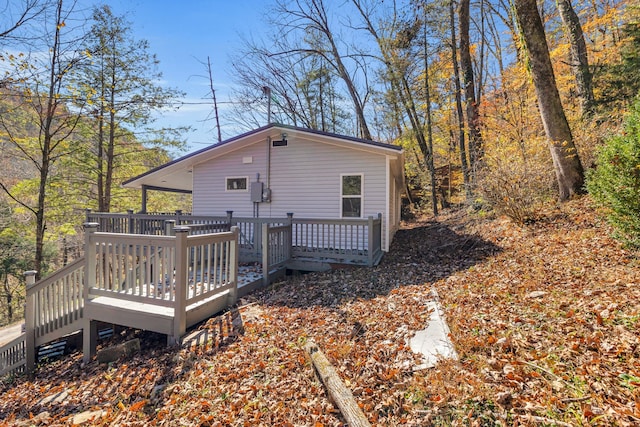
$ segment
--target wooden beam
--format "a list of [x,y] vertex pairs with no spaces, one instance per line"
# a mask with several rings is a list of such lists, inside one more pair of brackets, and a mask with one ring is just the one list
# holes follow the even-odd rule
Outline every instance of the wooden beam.
[[345,420],[350,427],[370,427],[371,425],[359,406],[356,402],[351,392],[342,381],[333,367],[326,357],[319,348],[313,341],[307,341],[305,348],[311,360],[317,374],[326,388],[332,401],[338,406]]

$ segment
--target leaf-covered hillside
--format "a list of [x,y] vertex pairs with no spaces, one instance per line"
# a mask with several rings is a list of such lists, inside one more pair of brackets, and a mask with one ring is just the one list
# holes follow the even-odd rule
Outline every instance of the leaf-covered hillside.
[[[594,425],[631,426],[640,423],[640,351],[638,331],[640,324],[640,268],[637,259],[608,237],[609,229],[596,217],[588,198],[548,208],[537,222],[521,228],[506,220],[472,217],[460,211],[442,218],[409,224],[397,234],[392,250],[378,268],[354,269],[293,277],[245,300],[240,308],[210,320],[200,328],[211,339],[208,345],[178,350],[164,348],[162,337],[142,334],[142,353],[109,366],[93,363],[81,368],[81,353],[42,367],[33,381],[21,378],[2,386],[0,404],[1,425],[67,425],[85,420],[86,425],[339,426],[345,423],[316,378],[302,348],[307,339],[314,339],[329,358],[373,425],[387,426],[406,425]],[[404,342],[415,331],[424,327],[429,315],[424,302],[432,298],[432,288],[438,290],[460,361],[441,361],[434,369],[413,371],[418,359]]]

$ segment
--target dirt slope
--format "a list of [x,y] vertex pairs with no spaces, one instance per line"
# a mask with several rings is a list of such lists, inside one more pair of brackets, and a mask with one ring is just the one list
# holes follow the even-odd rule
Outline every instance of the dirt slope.
[[[329,357],[373,425],[638,425],[640,421],[640,302],[640,263],[607,236],[609,231],[595,215],[587,198],[549,209],[539,222],[521,229],[504,219],[485,219],[458,212],[408,225],[397,234],[391,253],[374,269],[353,269],[293,277],[243,301],[243,306],[209,321],[200,328],[212,338],[207,346],[180,350],[163,348],[161,337],[143,333],[143,353],[106,367],[93,363],[82,369],[80,353],[40,368],[34,380],[19,379],[4,384],[0,390],[0,425],[69,425],[79,413],[87,415],[89,425],[340,426],[344,422],[315,377],[302,349],[307,339],[314,339]],[[405,343],[413,332],[424,327],[429,314],[425,304],[433,286],[439,293],[460,361],[442,361],[435,369],[413,372],[418,360]]]

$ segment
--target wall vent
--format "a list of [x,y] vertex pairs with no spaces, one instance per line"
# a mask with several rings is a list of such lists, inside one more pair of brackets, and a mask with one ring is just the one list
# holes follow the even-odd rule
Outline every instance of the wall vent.
[[284,139],[280,140],[273,140],[272,142],[272,146],[275,147],[280,147],[287,146],[288,143],[287,139],[282,138]]

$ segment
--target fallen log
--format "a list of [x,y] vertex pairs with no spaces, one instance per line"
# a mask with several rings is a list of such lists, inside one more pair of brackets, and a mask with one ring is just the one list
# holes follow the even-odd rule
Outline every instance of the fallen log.
[[326,357],[319,348],[313,341],[307,341],[305,348],[313,364],[316,373],[326,388],[330,398],[338,407],[349,427],[370,427],[371,425],[359,406],[356,402],[351,392],[342,381],[333,367]]

